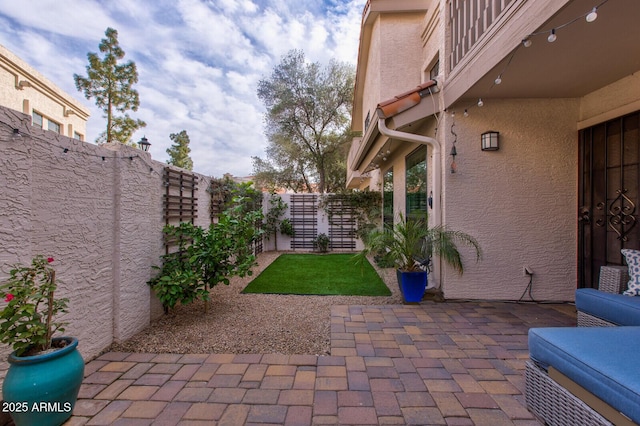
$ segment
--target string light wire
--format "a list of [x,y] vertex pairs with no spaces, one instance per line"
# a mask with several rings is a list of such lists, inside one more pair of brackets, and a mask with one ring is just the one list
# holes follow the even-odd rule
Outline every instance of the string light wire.
[[[541,35],[547,35],[548,41],[553,43],[557,38],[557,31],[565,28],[583,19],[590,23],[597,19],[597,11],[610,0],[603,0],[598,5],[593,7],[586,12],[560,25],[556,26],[550,30],[545,30],[531,33],[522,39],[521,43],[517,46],[510,55],[505,65],[502,70],[494,80],[488,90],[489,92],[494,86],[502,84],[503,77],[509,68],[516,54],[519,50],[522,47],[526,48],[531,46],[533,37]],[[484,103],[481,96],[477,102],[471,103],[463,107],[465,118],[469,115],[469,109],[476,107],[482,107]]]
[[154,167],[150,164],[147,161],[144,157],[138,154],[130,155],[118,155],[114,151],[114,155],[94,154],[69,148],[68,146],[64,146],[53,143],[51,139],[47,139],[36,135],[19,132],[20,130],[10,124],[0,120],[0,123],[10,128],[15,133],[16,129],[22,137],[26,137],[46,143],[48,145],[61,149],[63,154],[67,155],[69,153],[81,154],[88,157],[99,158],[101,162],[105,162],[107,160],[127,160],[131,162],[135,159],[140,159],[141,162],[148,166],[151,172],[157,174],[158,176],[162,176],[161,172],[156,171]]

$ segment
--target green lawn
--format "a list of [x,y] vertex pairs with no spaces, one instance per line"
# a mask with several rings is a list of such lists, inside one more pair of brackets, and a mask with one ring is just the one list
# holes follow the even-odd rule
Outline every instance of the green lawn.
[[355,263],[353,254],[282,254],[244,289],[243,293],[293,294],[302,295],[348,295],[371,296],[388,296],[392,294],[367,260],[362,265]]

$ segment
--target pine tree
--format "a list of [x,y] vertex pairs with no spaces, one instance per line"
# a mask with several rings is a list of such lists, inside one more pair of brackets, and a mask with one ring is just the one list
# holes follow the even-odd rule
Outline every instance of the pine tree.
[[[101,143],[121,142],[125,144],[130,143],[131,137],[136,130],[147,125],[144,121],[132,119],[126,112],[130,110],[137,111],[140,102],[138,92],[131,87],[138,82],[138,75],[135,63],[132,61],[122,64],[117,63],[126,55],[118,42],[118,32],[114,29],[108,27],[105,32],[106,38],[102,39],[98,49],[104,54],[104,58],[100,58],[97,53],[88,53],[87,78],[74,73],[74,80],[78,91],[82,91],[87,99],[95,98],[96,105],[102,110],[107,121],[106,130],[97,137],[96,142]],[[114,111],[125,113],[121,116],[115,116]]]
[[176,134],[170,134],[170,138],[175,143],[165,151],[170,155],[170,159],[166,163],[189,170],[193,170],[193,162],[189,155],[190,151],[191,151],[189,147],[190,139],[185,129]]

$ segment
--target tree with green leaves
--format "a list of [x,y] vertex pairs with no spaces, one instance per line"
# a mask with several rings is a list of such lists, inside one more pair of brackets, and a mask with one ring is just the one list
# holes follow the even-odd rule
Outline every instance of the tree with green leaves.
[[[99,45],[99,50],[105,55],[101,59],[97,53],[88,53],[87,78],[74,73],[74,79],[77,90],[83,92],[87,99],[95,98],[96,105],[102,110],[107,121],[106,130],[100,134],[96,140],[97,143],[107,143],[118,142],[126,144],[130,143],[131,137],[136,130],[147,125],[142,120],[131,118],[126,112],[130,110],[137,111],[140,102],[138,93],[132,86],[139,81],[135,62],[118,63],[126,55],[118,41],[118,32],[112,28],[107,28],[105,33],[106,38],[102,39]],[[114,115],[117,111],[124,114],[120,116]]]
[[167,236],[179,242],[179,251],[161,256],[163,262],[161,267],[154,267],[159,271],[158,275],[148,282],[161,302],[166,314],[178,303],[187,304],[199,300],[205,301],[205,313],[208,308],[209,295],[212,288],[221,283],[229,285],[229,277],[252,275],[252,268],[256,263],[253,244],[262,238],[262,231],[258,225],[262,223],[263,213],[255,201],[263,196],[247,184],[234,185],[230,195],[231,199],[225,204],[225,209],[218,218],[217,222],[210,224],[208,228],[203,228],[187,222],[182,222],[178,225],[165,225],[164,232]]
[[269,208],[265,216],[265,220],[263,226],[266,238],[269,240],[272,235],[274,236],[275,251],[278,251],[278,241],[277,237],[279,232],[285,235],[293,236],[294,231],[291,221],[288,219],[281,219],[288,208],[288,206],[277,193],[271,193],[269,200]]
[[266,187],[279,185],[295,190],[304,187],[307,192],[316,191],[324,193],[343,189],[346,172],[343,158],[352,138],[350,126],[355,71],[351,65],[331,60],[327,66],[316,63],[307,63],[303,51],[291,50],[274,69],[272,75],[258,83],[258,96],[266,106],[266,135],[269,142],[266,161],[254,156],[254,171],[256,182]]
[[174,144],[166,150],[170,157],[166,164],[168,164],[183,168],[187,170],[193,170],[193,162],[189,155],[191,151],[189,147],[190,139],[185,129],[178,133],[173,133],[169,135]]

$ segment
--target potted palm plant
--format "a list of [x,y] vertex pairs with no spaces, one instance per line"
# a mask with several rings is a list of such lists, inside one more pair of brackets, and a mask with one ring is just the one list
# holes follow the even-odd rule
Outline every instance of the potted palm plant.
[[84,375],[84,361],[77,350],[78,340],[73,337],[54,337],[55,332],[64,332],[64,323],[54,319],[57,314],[67,312],[67,299],[57,299],[53,297],[56,289],[55,271],[51,264],[55,259],[37,255],[28,267],[20,264],[12,266],[8,280],[0,285],[0,295],[7,304],[0,311],[0,341],[11,345],[13,350],[8,359],[10,366],[2,386],[3,402],[3,410],[8,411],[16,425],[60,425],[71,416]]
[[368,234],[364,241],[365,247],[360,255],[364,257],[370,254],[379,255],[392,262],[397,269],[398,281],[405,303],[416,303],[422,300],[427,286],[429,269],[433,255],[439,256],[457,272],[462,275],[464,269],[461,255],[458,248],[459,244],[470,246],[475,250],[476,260],[481,259],[481,247],[475,238],[463,232],[451,230],[443,226],[429,227],[426,218],[413,218],[405,220],[404,216],[400,215],[400,220],[394,225],[385,229],[377,229]]

